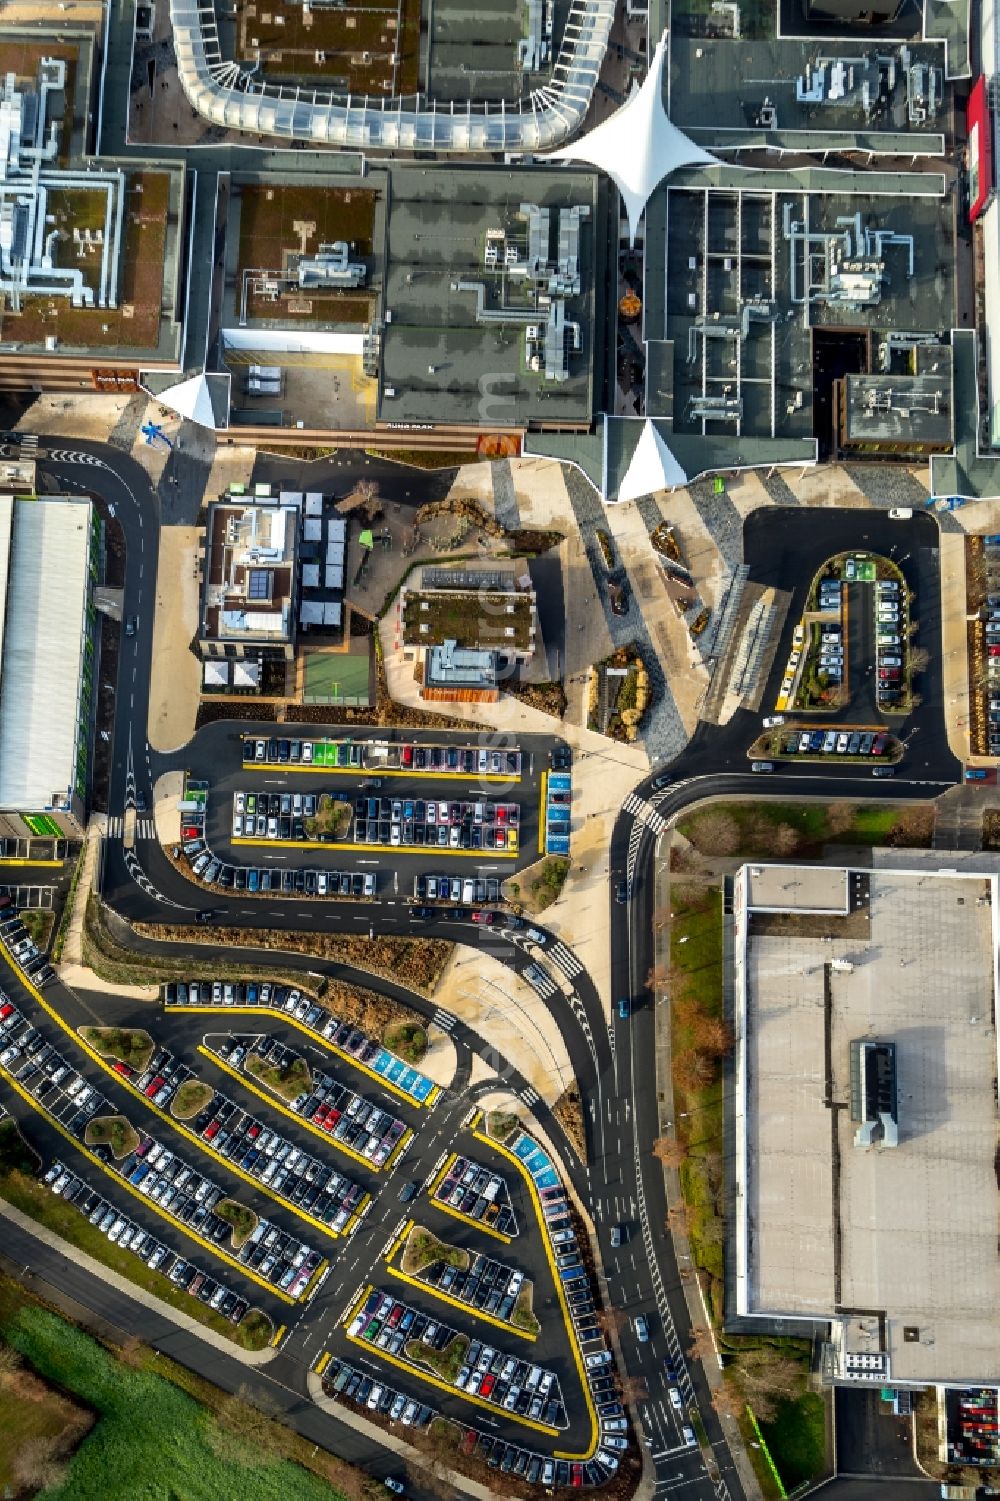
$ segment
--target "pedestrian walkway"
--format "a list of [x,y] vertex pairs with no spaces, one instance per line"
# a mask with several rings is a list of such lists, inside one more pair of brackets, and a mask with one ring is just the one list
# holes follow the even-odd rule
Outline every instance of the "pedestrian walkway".
[[[157,833],[155,821],[151,816],[144,818],[135,818],[135,839],[157,840]],[[112,815],[107,818],[107,838],[112,839],[122,839],[124,832],[124,815]]]
[[657,835],[662,834],[668,827],[667,820],[651,804],[636,793],[630,793],[624,800],[623,807],[625,811],[633,813],[638,821],[646,825]]
[[163,1301],[154,1294],[106,1266],[0,1198],[0,1216],[55,1251],[99,1281],[143,1305],[192,1335],[247,1365],[260,1366],[273,1359],[276,1352],[269,1347],[261,1351],[253,1352],[243,1350],[236,1343]]

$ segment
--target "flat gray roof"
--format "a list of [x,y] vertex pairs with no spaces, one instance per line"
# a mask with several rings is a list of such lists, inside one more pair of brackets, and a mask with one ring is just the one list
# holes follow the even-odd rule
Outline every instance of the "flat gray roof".
[[[439,422],[443,419],[489,427],[590,422],[593,405],[593,372],[596,323],[595,248],[603,232],[597,218],[598,174],[573,170],[526,170],[481,167],[474,171],[438,168],[394,170],[388,220],[380,420],[388,422]],[[524,201],[550,207],[555,227],[560,209],[583,203],[591,209],[580,236],[581,293],[566,299],[566,318],[579,324],[581,348],[569,354],[569,379],[558,383],[527,367],[523,323],[477,323],[475,293],[456,290],[459,280],[486,286],[488,307],[519,304],[520,287],[483,264],[487,230],[500,229],[524,239],[527,225],[517,215]]]
[[87,636],[92,507],[89,501],[59,498],[25,501],[0,495],[0,534],[10,537],[7,566],[0,579],[6,623],[0,660],[0,807],[33,811],[51,804],[53,794],[64,796],[76,786],[80,727],[80,701]]
[[[995,1169],[998,1117],[996,1100],[997,1040],[993,1017],[994,956],[990,877],[916,870],[871,871],[869,936],[838,934],[836,917],[813,938],[751,926],[748,942],[745,1032],[749,1311],[809,1319],[861,1312],[882,1316],[893,1381],[997,1381],[1000,1377],[1000,1259],[997,1255],[999,1193]],[[892,1042],[896,1048],[900,1145],[890,1149],[857,1149],[850,1114],[850,1043],[856,1038]]]

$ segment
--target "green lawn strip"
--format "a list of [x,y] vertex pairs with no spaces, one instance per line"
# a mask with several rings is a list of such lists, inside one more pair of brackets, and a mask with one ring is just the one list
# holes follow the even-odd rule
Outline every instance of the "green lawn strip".
[[249,1076],[264,1085],[283,1100],[290,1102],[311,1090],[311,1075],[308,1065],[303,1057],[297,1055],[287,1066],[279,1067],[269,1063],[257,1054],[249,1053],[244,1061],[244,1069]]
[[419,1341],[410,1340],[405,1346],[404,1352],[408,1359],[418,1365],[424,1365],[429,1369],[441,1380],[448,1384],[453,1384],[463,1364],[470,1342],[468,1337],[457,1333],[443,1350],[437,1350]]
[[93,1340],[44,1308],[26,1306],[3,1309],[3,1333],[44,1378],[53,1380],[99,1414],[99,1422],[72,1459],[66,1483],[50,1494],[54,1501],[131,1501],[137,1497],[183,1497],[185,1501],[211,1501],[238,1496],[244,1501],[271,1501],[280,1494],[282,1501],[332,1501],[339,1495],[317,1476],[253,1443],[250,1423],[238,1434],[223,1429],[212,1413],[167,1379],[120,1362]]
[[258,1222],[258,1216],[252,1210],[232,1199],[223,1199],[216,1204],[214,1212],[233,1227],[231,1239],[233,1248],[238,1251],[253,1232]]
[[102,1056],[116,1059],[127,1063],[139,1073],[144,1071],[152,1055],[154,1044],[149,1034],[143,1030],[112,1027],[83,1026],[78,1029],[83,1040]]
[[759,1445],[754,1427],[745,1411],[741,1408],[737,1415],[739,1425],[744,1444],[744,1449],[748,1456],[765,1501],[782,1501],[781,1492],[776,1484],[766,1458]]
[[54,912],[48,909],[35,908],[23,910],[19,913],[20,920],[32,940],[40,950],[44,951],[48,949],[55,918]]
[[671,888],[671,909],[674,914],[671,924],[670,964],[685,975],[683,993],[694,998],[710,1016],[721,1015],[723,950],[722,943],[722,891],[720,886],[688,887],[676,881]]
[[826,1470],[826,1423],[823,1399],[816,1392],[806,1392],[795,1400],[783,1400],[778,1403],[774,1418],[767,1422],[759,1420],[761,1431],[786,1490],[791,1492],[799,1485],[820,1476]]
[[52,1193],[24,1169],[31,1165],[20,1136],[12,1122],[1,1122],[0,1127],[0,1196],[27,1215],[138,1286],[152,1293],[165,1302],[247,1349],[262,1349],[268,1344],[272,1330],[268,1319],[266,1334],[257,1321],[249,1324],[249,1315],[238,1326],[176,1288],[164,1275],[149,1268],[143,1259],[114,1245],[74,1207]]
[[390,1024],[384,1031],[382,1038],[383,1046],[411,1065],[418,1065],[427,1052],[427,1034],[425,1028],[415,1023],[401,1021]]
[[110,1146],[113,1155],[119,1162],[139,1147],[140,1139],[139,1134],[125,1117],[117,1115],[92,1118],[87,1125],[84,1138],[86,1146],[95,1146],[103,1144]]
[[209,1104],[215,1093],[212,1086],[195,1077],[184,1081],[178,1088],[170,1105],[170,1113],[174,1118],[184,1121],[191,1119]]
[[536,1335],[541,1332],[541,1323],[532,1311],[533,1303],[533,1282],[527,1278],[523,1283],[516,1300],[515,1305],[510,1317],[510,1321],[514,1327]]
[[439,1262],[465,1272],[470,1264],[469,1253],[463,1249],[443,1242],[423,1227],[414,1224],[410,1231],[400,1261],[401,1269],[409,1275],[416,1275]]

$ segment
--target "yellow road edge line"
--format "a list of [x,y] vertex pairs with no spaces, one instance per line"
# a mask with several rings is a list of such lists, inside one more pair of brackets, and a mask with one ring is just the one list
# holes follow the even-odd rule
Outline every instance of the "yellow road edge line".
[[200,1043],[195,1050],[208,1059],[225,1073],[279,1114],[307,1130],[335,1150],[344,1154],[374,1172],[382,1171],[353,1150],[334,1140],[331,1135],[323,1131],[310,1120],[298,1115],[277,1097],[268,1093],[251,1078],[241,1073]]
[[[506,848],[489,848],[469,849],[447,846],[396,845],[299,840],[263,839],[240,836],[230,838],[230,844],[235,847],[252,847],[306,851],[323,851],[358,852],[376,850],[386,852],[397,851],[425,855],[436,851],[440,856],[474,858],[481,860],[486,856],[490,858],[516,858],[518,851],[511,851]],[[272,892],[255,892],[241,891],[240,896],[272,896]],[[304,897],[308,900],[328,901],[328,897]]]
[[386,1268],[390,1276],[396,1277],[432,1297],[441,1300],[467,1315],[473,1316],[477,1321],[486,1322],[502,1330],[533,1342],[537,1339],[537,1335],[529,1333],[476,1307],[406,1273],[402,1269],[388,1265],[394,1251],[386,1259]]
[[426,1191],[429,1197],[435,1192],[440,1183],[447,1174],[448,1170],[457,1159],[457,1153],[452,1151],[447,1158],[441,1169],[437,1172],[432,1180],[427,1186]]
[[0,866],[19,867],[32,867],[47,868],[52,867],[59,868],[66,862],[58,859],[13,858],[0,858]]
[[525,1165],[517,1155],[501,1144],[473,1129],[474,1137],[509,1160],[518,1168],[528,1187],[535,1210],[542,1239],[558,1297],[592,1427],[591,1447],[585,1454],[572,1454],[560,1451],[554,1458],[586,1462],[592,1457],[599,1445],[599,1427],[596,1412],[579,1345],[569,1312],[562,1281],[559,1275],[545,1221],[540,1198],[533,1180]]
[[389,1171],[401,1157],[404,1150],[410,1145],[416,1134],[412,1128],[407,1127],[400,1139],[387,1158],[381,1169],[375,1169],[379,1171]]
[[466,1215],[450,1206],[446,1205],[435,1199],[428,1200],[434,1207],[481,1232],[486,1234],[508,1245],[512,1243],[510,1237]]
[[520,782],[523,778],[523,773],[485,773],[442,769],[430,769],[345,766],[333,766],[315,762],[303,763],[256,761],[242,761],[242,772],[247,773],[276,771],[282,774],[294,774],[307,773],[319,775],[374,777],[419,777],[423,780],[445,780],[458,781],[463,779],[497,783]]
[[252,1006],[228,1006],[221,1004],[178,1005],[164,1002],[162,1010],[171,1013],[262,1015],[283,1021],[299,1030],[302,1034],[334,1055],[351,1064],[378,1084],[389,1090],[405,1103],[417,1108],[430,1109],[440,1095],[441,1087],[435,1084],[426,1102],[418,1101],[399,1086],[382,1076],[324,1037],[284,1011],[272,1007]]
[[75,1046],[81,1048],[108,1076],[127,1089],[131,1096],[192,1144],[219,1167],[230,1171],[250,1187],[332,1238],[337,1238],[341,1234],[272,1191],[235,1164],[216,1153],[183,1123],[156,1105],[114,1070],[113,1066],[109,1063],[76,1032],[43,997],[21,970],[16,969],[24,987]]
[[387,1253],[386,1258],[387,1263],[392,1259],[405,1239],[409,1234],[415,1223],[413,1219],[409,1218],[395,1238],[391,1247]]
[[546,837],[546,824],[545,813],[548,778],[548,771],[544,770],[540,780],[540,791],[538,825],[538,853],[544,853]]
[[159,1218],[191,1239],[197,1244],[285,1303],[293,1307],[296,1301],[272,1284],[257,1276],[255,1272],[163,1210],[122,1176],[113,1172],[83,1143],[69,1133],[62,1124],[49,1114],[29,1092],[2,1067],[2,1075],[27,1104],[94,1165],[139,1202],[145,1205]]
[[[465,1400],[515,1423],[553,1437],[558,1437],[560,1430],[527,1419],[444,1381],[425,1368],[412,1362],[402,1360],[372,1343],[346,1333],[345,1328],[345,1336],[351,1343],[359,1346],[376,1359],[383,1359],[412,1376],[430,1384],[454,1397]],[[471,1344],[468,1336],[463,1336],[467,1341]]]

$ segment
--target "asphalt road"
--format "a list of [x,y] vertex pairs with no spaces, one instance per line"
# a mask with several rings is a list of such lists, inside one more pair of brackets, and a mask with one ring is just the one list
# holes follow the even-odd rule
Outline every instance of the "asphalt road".
[[[559,993],[548,999],[566,1042],[588,1111],[587,1170],[571,1169],[578,1187],[593,1206],[613,1305],[648,1315],[650,1340],[640,1345],[630,1326],[620,1333],[626,1373],[645,1385],[636,1411],[660,1488],[696,1496],[742,1497],[743,1492],[699,1367],[681,1358],[690,1336],[687,1308],[666,1221],[662,1171],[641,1145],[658,1134],[653,1019],[649,1006],[608,1028],[589,976],[574,976],[572,998]],[[159,503],[139,465],[113,452],[84,444],[89,462],[49,465],[52,480],[99,491],[116,506],[126,534],[129,564],[124,613],[139,615],[137,637],[123,639],[112,763],[111,809],[123,808],[139,789],[149,795],[158,764],[145,740]],[[792,591],[788,639],[814,568],[833,552],[861,546],[895,552],[917,592],[917,611],[929,644],[939,611],[934,523],[927,517],[897,523],[870,511],[792,511],[754,515],[745,527],[746,556],[753,577]],[[652,866],[655,836],[643,821],[624,811],[616,824],[611,847],[612,887],[627,874],[630,901],[611,907],[613,994],[639,995],[651,962]],[[656,800],[666,816],[707,795],[766,790],[747,771],[746,749],[760,719],[742,712],[723,728],[703,725],[672,769],[674,784]],[[152,841],[140,841],[130,857],[113,841],[108,848],[104,889],[110,903],[128,917],[187,919],[204,903]],[[251,903],[241,895],[213,897],[210,904],[243,925],[352,931],[359,914],[375,932],[408,932],[411,920],[402,904],[381,902],[347,912],[337,903]],[[938,664],[925,675],[923,703],[901,727],[910,748],[903,771],[891,787],[893,797],[927,798],[955,780],[959,769],[948,751],[942,715]],[[302,1398],[301,1371],[291,1355],[281,1358],[291,1386],[282,1409],[298,1429],[374,1468],[383,1462],[379,1449],[310,1407]],[[836,798],[886,795],[863,768],[831,776],[812,765],[785,768],[767,780],[766,793]],[[700,1452],[684,1448],[668,1393],[664,1359],[679,1369],[682,1396],[697,1403],[723,1479],[718,1490],[710,1481]],[[522,970],[530,960],[517,933],[475,930],[501,962]],[[187,1335],[173,1337],[180,1359],[205,1370],[202,1343]],[[463,1048],[495,1058],[493,1041],[456,1027]],[[434,933],[469,942],[472,924],[436,920]],[[617,1222],[628,1228],[620,1251],[611,1250],[608,1229]],[[199,971],[211,962],[211,951],[199,950]],[[777,674],[788,651],[784,641],[776,655]],[[311,465],[310,481],[325,485]],[[408,1004],[419,1003],[400,985]]]

